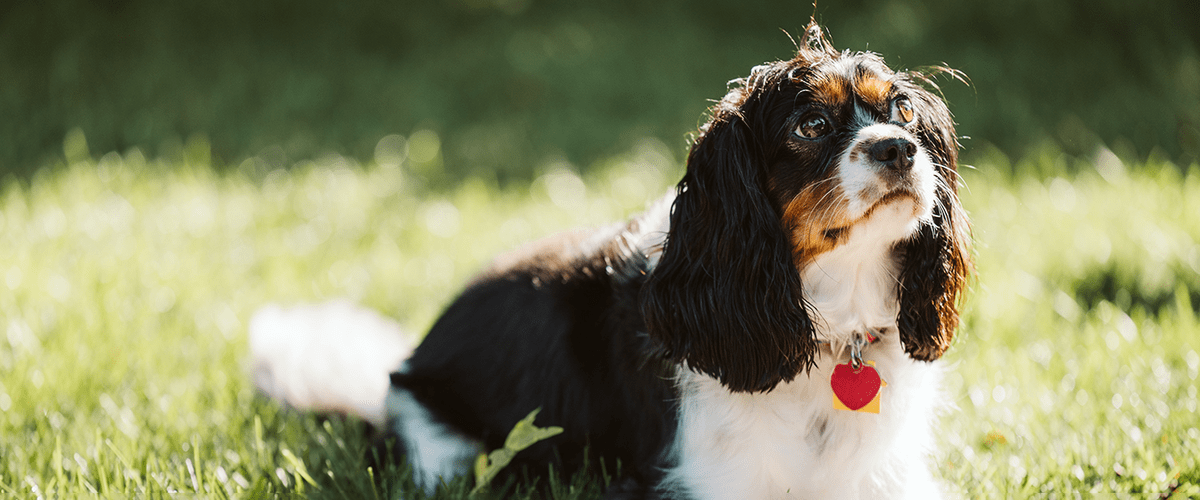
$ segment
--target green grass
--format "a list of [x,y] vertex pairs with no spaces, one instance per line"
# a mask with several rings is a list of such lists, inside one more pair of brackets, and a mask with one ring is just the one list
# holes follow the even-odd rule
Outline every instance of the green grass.
[[[403,137],[383,141],[369,164],[329,155],[276,171],[253,158],[224,173],[213,173],[207,143],[193,140],[172,157],[149,159],[136,150],[93,157],[79,134],[67,140],[64,163],[0,188],[0,485],[0,496],[18,498],[390,498],[412,485],[396,478],[398,471],[367,471],[361,456],[368,443],[360,423],[287,412],[257,397],[247,378],[246,320],[262,303],[349,297],[392,315],[413,331],[422,331],[462,282],[494,254],[531,238],[571,226],[602,224],[638,211],[679,177],[678,152],[652,140],[592,168],[582,180],[568,165],[543,165],[533,184],[503,187],[470,178],[450,191],[425,188],[424,173],[441,161],[437,151],[406,158]],[[978,242],[978,277],[967,305],[966,325],[948,356],[947,396],[956,406],[943,416],[937,472],[966,498],[1041,497],[1151,497],[1172,490],[1176,498],[1200,496],[1200,420],[1196,416],[1200,339],[1196,313],[1200,300],[1200,168],[1181,169],[1158,159],[1126,169],[1109,153],[1082,161],[1047,150],[1013,167],[1003,155],[983,153],[963,192]],[[581,476],[533,496],[563,498],[595,498],[600,480]],[[446,497],[462,496],[472,485],[459,480]],[[414,137],[406,150],[416,153],[426,146]],[[371,475],[388,477],[377,490]]]

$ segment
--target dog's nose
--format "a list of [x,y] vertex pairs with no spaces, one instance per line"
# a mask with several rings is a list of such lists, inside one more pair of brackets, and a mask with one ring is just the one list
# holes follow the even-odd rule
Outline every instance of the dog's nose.
[[888,169],[902,172],[910,169],[914,163],[914,157],[917,151],[917,146],[905,138],[889,138],[880,140],[871,146],[868,151],[872,158],[880,162]]

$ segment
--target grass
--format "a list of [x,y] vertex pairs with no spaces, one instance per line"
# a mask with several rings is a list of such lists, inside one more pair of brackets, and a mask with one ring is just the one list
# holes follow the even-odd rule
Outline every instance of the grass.
[[[252,157],[235,169],[214,173],[207,143],[193,140],[170,156],[150,160],[137,150],[94,157],[79,133],[66,140],[63,163],[0,189],[0,485],[0,496],[16,498],[392,498],[409,487],[401,471],[367,471],[361,455],[368,444],[361,423],[287,412],[256,396],[247,378],[246,320],[263,303],[350,297],[399,318],[412,331],[422,331],[465,279],[495,253],[531,238],[570,226],[603,224],[637,211],[676,180],[681,170],[673,149],[651,140],[593,167],[583,179],[567,164],[542,165],[533,184],[502,187],[470,179],[449,190],[429,190],[421,179],[442,160],[436,148],[423,154],[419,138],[387,137],[365,165],[340,156],[324,156],[277,171]],[[961,335],[948,355],[947,398],[956,405],[943,418],[937,472],[966,498],[1200,496],[1200,419],[1196,419],[1200,288],[1200,168],[1179,168],[1159,159],[1127,167],[1107,151],[1085,160],[1046,150],[1014,165],[1000,154],[984,152],[975,169],[965,171],[964,201],[974,218],[979,273]],[[577,477],[533,492],[512,484],[498,492],[543,498],[595,498],[600,479]],[[458,480],[444,497],[462,497],[473,485]]]

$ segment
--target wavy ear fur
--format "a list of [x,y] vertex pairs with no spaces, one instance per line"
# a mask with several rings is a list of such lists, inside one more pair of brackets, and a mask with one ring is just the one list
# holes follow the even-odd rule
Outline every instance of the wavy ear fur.
[[[940,179],[932,224],[924,225],[914,237],[899,246],[905,257],[899,283],[900,313],[898,319],[899,333],[907,353],[914,359],[929,361],[939,358],[949,346],[959,322],[959,301],[966,286],[970,268],[969,234],[968,221],[957,195],[957,159],[958,145],[949,111],[941,100],[923,90],[914,95],[920,121],[918,125],[918,137],[930,155]],[[924,76],[918,75],[913,79],[924,80]]]
[[650,336],[667,359],[685,363],[692,369],[716,378],[731,391],[749,392],[768,391],[812,366],[816,350],[815,331],[803,301],[800,276],[794,264],[792,246],[781,225],[780,213],[768,197],[766,157],[761,145],[774,143],[774,138],[758,137],[745,117],[754,116],[753,90],[736,89],[714,108],[714,115],[692,147],[670,218],[670,228],[659,264],[648,277],[642,292],[642,308]]

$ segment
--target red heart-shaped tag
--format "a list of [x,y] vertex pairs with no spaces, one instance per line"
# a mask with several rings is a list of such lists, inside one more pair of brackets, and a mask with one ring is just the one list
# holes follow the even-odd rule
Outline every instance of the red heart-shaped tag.
[[848,363],[836,365],[830,379],[831,387],[838,400],[851,410],[858,410],[872,401],[879,392],[881,385],[881,379],[874,367],[864,364],[856,370]]

